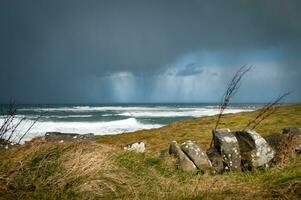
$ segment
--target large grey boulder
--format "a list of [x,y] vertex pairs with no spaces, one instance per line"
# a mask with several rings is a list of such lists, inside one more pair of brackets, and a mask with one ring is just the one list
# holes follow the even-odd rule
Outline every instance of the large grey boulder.
[[184,153],[192,160],[195,165],[200,171],[204,173],[208,173],[211,171],[212,167],[211,163],[205,151],[198,145],[193,141],[189,140],[181,144],[181,148]]
[[240,171],[241,169],[241,159],[239,147],[238,142],[234,134],[230,133],[230,129],[214,129],[213,132],[213,137],[214,147],[221,156],[222,156],[224,164],[224,170],[227,171]]
[[179,165],[184,171],[193,172],[197,171],[197,167],[195,165],[181,149],[175,140],[170,143],[169,152],[169,153],[173,155],[178,159]]
[[252,168],[267,166],[270,161],[274,158],[274,151],[264,138],[260,136],[257,132],[249,130],[243,130],[245,131],[240,131],[235,133],[235,137],[237,138],[239,145],[242,161],[245,165],[245,167]]
[[95,141],[95,137],[94,134],[91,133],[87,134],[81,134],[69,133],[51,132],[47,132],[45,135],[45,140],[48,141],[55,141],[62,142],[76,140],[84,140]]

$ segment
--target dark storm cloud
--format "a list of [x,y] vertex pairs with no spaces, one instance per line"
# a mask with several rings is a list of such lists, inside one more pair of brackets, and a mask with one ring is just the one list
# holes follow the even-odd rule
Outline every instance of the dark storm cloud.
[[[6,101],[11,97],[20,102],[88,102],[111,101],[176,101],[178,96],[188,96],[182,101],[212,101],[219,100],[220,96],[216,95],[220,90],[216,91],[215,95],[206,94],[206,98],[198,91],[193,90],[188,93],[181,93],[181,86],[171,86],[164,75],[171,71],[177,71],[179,78],[191,78],[180,81],[187,87],[201,89],[193,79],[192,75],[220,77],[214,84],[222,90],[226,81],[220,79],[227,79],[236,68],[244,64],[253,64],[272,71],[275,76],[266,84],[272,87],[278,86],[279,90],[265,89],[272,91],[271,95],[290,88],[296,89],[296,85],[300,85],[301,65],[300,57],[301,33],[301,2],[273,0],[267,1],[247,1],[243,0],[231,1],[200,0],[184,1],[149,1],[139,0],[135,1],[93,0],[86,1],[46,0],[29,1],[3,0],[0,4],[0,68],[0,89],[7,94],[1,96],[0,101]],[[263,91],[255,83],[256,72],[246,84],[252,93],[244,98],[252,97],[259,101],[267,99],[269,95],[255,95],[256,91]],[[170,94],[155,88],[163,84],[165,89],[175,92]],[[301,101],[300,88],[296,90],[294,100]],[[201,67],[188,67],[196,60]],[[207,88],[213,86],[204,82]],[[190,95],[198,92],[198,96]]]

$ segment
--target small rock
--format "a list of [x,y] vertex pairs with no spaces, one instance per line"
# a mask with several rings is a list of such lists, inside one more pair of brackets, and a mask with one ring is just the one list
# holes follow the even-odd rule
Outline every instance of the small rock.
[[299,154],[301,154],[301,144],[300,144],[295,148],[295,152]]
[[169,154],[169,149],[168,148],[166,149],[160,150],[159,155],[160,158],[163,158],[168,156]]
[[9,149],[15,145],[20,145],[6,140],[4,139],[0,139],[0,149]]
[[294,149],[296,153],[300,153],[301,151],[301,128],[295,127],[291,128],[284,128],[283,131],[283,135],[287,135],[289,137],[286,139],[290,140],[290,144]]
[[[222,173],[224,169],[223,160],[222,156],[219,154],[215,148],[211,148],[207,150],[207,153],[206,151],[208,157],[211,162],[213,169],[212,173],[213,172],[215,174],[220,174]],[[228,169],[226,169],[227,166],[225,168],[227,171]]]
[[301,136],[301,128],[295,127],[287,127],[289,128],[284,128],[282,132],[284,134],[292,133],[295,134],[300,134]]
[[195,165],[181,149],[175,140],[170,143],[169,152],[170,154],[175,155],[179,162],[180,167],[185,171],[191,172],[195,172],[197,171],[197,167]]
[[205,151],[198,145],[194,142],[189,140],[181,144],[181,148],[184,153],[192,160],[195,165],[201,172],[206,173],[210,172],[212,170],[212,166],[210,161]]
[[125,150],[134,151],[139,153],[143,153],[144,152],[146,148],[146,144],[144,142],[140,141],[141,142],[137,142],[130,144],[129,144],[125,147],[124,148]]
[[238,142],[234,134],[230,133],[230,129],[215,129],[217,130],[213,130],[213,135],[214,147],[217,151],[222,157],[224,162],[224,167],[228,167],[230,171],[240,171],[241,169],[241,159]]

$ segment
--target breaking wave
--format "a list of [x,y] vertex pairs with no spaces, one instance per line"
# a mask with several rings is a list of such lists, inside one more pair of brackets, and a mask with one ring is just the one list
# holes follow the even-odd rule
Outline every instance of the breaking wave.
[[[105,122],[62,122],[42,121],[38,121],[32,128],[28,133],[24,139],[24,140],[28,140],[34,137],[43,135],[47,132],[77,133],[82,134],[89,133],[93,133],[96,135],[114,134],[126,132],[130,132],[142,129],[146,129],[157,128],[163,126],[159,124],[145,124],[140,122],[134,118],[129,118],[127,119],[120,120]],[[28,120],[24,125],[18,129],[20,130],[26,130],[32,121]],[[0,119],[0,123],[1,125],[4,119]],[[16,123],[19,121],[17,120],[14,122]]]
[[[176,104],[136,104],[121,105],[100,105],[72,106],[74,105],[64,106],[45,105],[39,106],[24,106],[19,108],[15,120],[17,122],[25,117],[28,123],[22,123],[22,130],[24,130],[33,120],[38,119],[38,121],[26,136],[25,141],[34,137],[43,135],[47,132],[78,133],[82,134],[87,133],[91,133],[103,135],[106,134],[113,134],[126,132],[130,132],[143,129],[148,129],[161,127],[173,121],[195,117],[209,116],[214,115],[219,113],[219,109],[218,105]],[[234,113],[254,110],[257,105],[246,104],[230,107],[223,113]],[[4,118],[0,115],[0,124],[3,122]]]
[[[219,110],[217,109],[198,109],[198,110],[178,111],[164,111],[150,112],[138,111],[128,112],[124,112],[116,115],[124,116],[135,117],[193,117],[210,116],[215,115],[219,113]],[[252,110],[242,109],[229,109],[224,112],[225,113],[230,113],[243,112],[250,111]]]

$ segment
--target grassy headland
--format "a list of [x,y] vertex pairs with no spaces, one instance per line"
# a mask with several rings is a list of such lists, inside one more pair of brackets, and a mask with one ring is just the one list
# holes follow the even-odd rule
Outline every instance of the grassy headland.
[[[156,129],[136,131],[137,132],[114,135],[97,136],[97,142],[104,143],[120,147],[125,146],[123,145],[141,140],[148,142],[148,150],[155,152],[168,147],[169,143],[173,140],[180,142],[190,139],[194,139],[202,146],[206,148],[209,146],[210,142],[212,129],[214,128],[217,116],[208,116],[199,118],[191,119],[175,122],[161,128]],[[301,104],[281,106],[269,117],[260,124],[255,130],[262,135],[266,136],[272,133],[281,133],[283,128],[288,127],[301,127]],[[250,120],[254,119],[258,112],[257,110],[252,112],[244,112],[232,114],[225,114],[222,118],[220,128],[226,127],[234,131],[236,130],[240,130],[245,127]]]
[[[300,188],[301,176],[301,161],[299,157],[293,160],[284,168],[274,168],[244,173],[229,173],[214,176],[189,174],[176,168],[171,157],[161,158],[158,155],[159,150],[167,148],[170,141],[175,140],[181,142],[187,139],[196,139],[204,148],[209,145],[211,137],[211,130],[214,126],[216,117],[212,116],[176,122],[158,129],[138,131],[133,133],[97,137],[97,143],[89,142],[74,142],[58,143],[46,142],[40,139],[18,147],[7,150],[0,150],[0,199],[141,199],[270,199],[274,198],[283,199],[300,199],[298,192]],[[285,127],[301,127],[301,104],[281,106],[278,111],[260,125],[256,130],[264,136],[276,132],[280,132]],[[256,112],[241,113],[225,115],[222,120],[222,127],[227,127],[233,130],[238,130],[242,128],[255,116]],[[148,151],[144,153],[125,152],[121,147],[125,144],[135,142],[143,139],[148,145]]]

